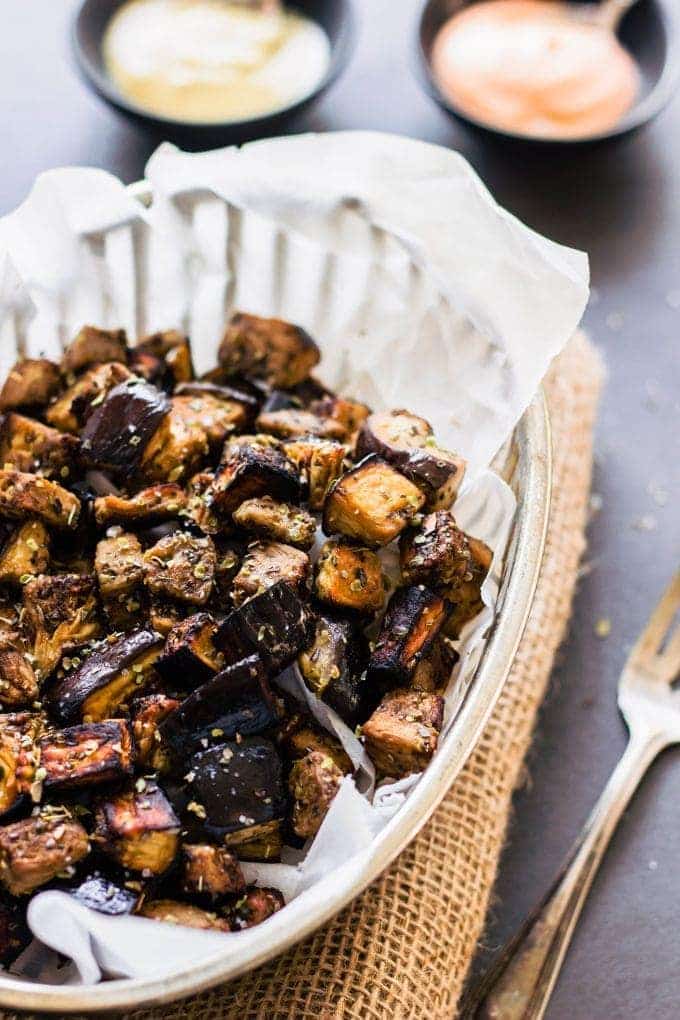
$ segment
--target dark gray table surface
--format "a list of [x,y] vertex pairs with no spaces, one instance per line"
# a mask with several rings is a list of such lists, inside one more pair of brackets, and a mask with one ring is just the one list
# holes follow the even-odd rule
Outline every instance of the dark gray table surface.
[[[405,134],[458,149],[469,159],[502,204],[533,227],[559,241],[587,250],[591,258],[594,295],[585,322],[606,357],[609,375],[597,433],[594,490],[602,504],[589,529],[588,571],[580,583],[568,642],[561,652],[527,766],[532,780],[515,796],[514,813],[479,967],[515,926],[553,874],[624,747],[625,733],[615,708],[616,678],[629,646],[680,558],[680,178],[680,102],[676,102],[645,132],[618,145],[548,159],[484,144],[450,122],[421,91],[413,72],[414,32],[419,0],[362,0],[358,49],[341,82],[293,130],[377,129]],[[618,831],[591,894],[548,1012],[549,1020],[608,1020],[638,1017],[674,1020],[680,1013],[680,754],[670,751],[656,762]],[[0,213],[10,210],[26,195],[37,172],[57,165],[84,164],[105,167],[129,182],[142,176],[144,163],[157,141],[123,120],[88,92],[73,72],[67,38],[72,2],[28,0],[5,4],[0,42]],[[601,640],[593,632],[597,619],[611,620],[611,636]]]

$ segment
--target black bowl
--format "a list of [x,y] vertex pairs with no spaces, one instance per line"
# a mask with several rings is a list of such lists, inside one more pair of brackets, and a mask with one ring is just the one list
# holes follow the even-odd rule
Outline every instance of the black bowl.
[[216,122],[193,122],[158,116],[125,98],[110,78],[104,65],[101,46],[103,36],[111,16],[126,0],[84,0],[75,13],[72,34],[73,48],[78,67],[88,85],[115,108],[134,120],[152,128],[164,137],[172,139],[192,148],[240,142],[280,131],[286,122],[318,99],[343,71],[351,55],[355,34],[351,0],[291,0],[287,6],[297,10],[321,26],[329,37],[331,53],[327,72],[312,92],[288,106],[265,115],[236,121]]
[[418,59],[421,78],[427,91],[450,116],[490,138],[500,138],[538,147],[553,148],[568,145],[588,145],[624,136],[646,124],[662,110],[673,96],[680,74],[680,6],[677,0],[640,0],[625,14],[617,33],[621,41],[635,59],[640,70],[642,83],[640,94],[633,108],[613,127],[605,132],[574,139],[545,139],[495,128],[468,115],[442,94],[432,72],[431,57],[434,40],[440,28],[453,15],[471,2],[483,2],[483,0],[428,0],[419,19]]

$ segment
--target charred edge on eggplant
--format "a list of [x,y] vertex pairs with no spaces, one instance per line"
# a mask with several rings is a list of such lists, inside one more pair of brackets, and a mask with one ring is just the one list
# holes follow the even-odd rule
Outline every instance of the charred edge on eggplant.
[[92,838],[100,851],[116,860],[122,867],[145,874],[154,875],[163,874],[170,867],[178,853],[180,824],[170,803],[161,789],[150,779],[137,781],[134,789],[100,802],[95,812],[95,827]]
[[228,374],[243,374],[266,380],[270,385],[287,389],[303,381],[320,359],[320,351],[311,337],[301,328],[283,320],[236,312],[230,320],[219,348],[218,355],[220,364]]
[[365,671],[368,657],[367,646],[362,634],[350,622],[321,614],[316,620],[314,639],[310,646],[299,655],[298,664],[305,683],[314,694],[335,710],[348,725],[353,728],[368,717],[378,702],[374,687],[367,679]]
[[58,731],[52,731],[42,735],[38,741],[40,768],[43,775],[42,784],[45,791],[64,791],[83,786],[92,786],[122,780],[131,775],[133,771],[134,760],[132,740],[129,726],[124,720],[108,720],[103,722],[78,725]]
[[90,416],[83,430],[81,447],[84,459],[89,466],[98,467],[117,475],[128,477],[136,472],[146,448],[160,424],[171,409],[171,402],[165,394],[152,385],[134,378],[112,388]]
[[396,590],[389,602],[374,649],[370,658],[367,673],[370,682],[379,691],[407,684],[420,659],[425,655],[435,639],[446,618],[448,608],[444,599],[424,586],[420,585]]
[[254,654],[260,655],[269,677],[274,676],[292,662],[300,651],[308,644],[312,625],[311,614],[291,587],[285,583],[280,583],[255,596],[238,609],[229,614],[218,627],[214,642],[224,653],[226,665],[231,665]]
[[197,613],[178,622],[168,634],[163,651],[156,664],[156,669],[162,678],[179,686],[193,688],[219,671],[223,663],[223,656],[214,648],[213,639],[216,629],[216,624],[210,613]]

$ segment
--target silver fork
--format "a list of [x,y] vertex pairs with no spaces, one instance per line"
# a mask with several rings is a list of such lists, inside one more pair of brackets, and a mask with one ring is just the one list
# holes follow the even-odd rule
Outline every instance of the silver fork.
[[618,705],[628,727],[629,739],[626,749],[572,849],[567,861],[544,898],[499,955],[496,963],[464,1000],[461,1010],[462,1020],[542,1020],[587,894],[618,821],[649,766],[661,750],[680,741],[680,690],[673,690],[672,683],[680,673],[680,622],[672,627],[680,606],[680,570],[672,580],[631,652],[619,680]]

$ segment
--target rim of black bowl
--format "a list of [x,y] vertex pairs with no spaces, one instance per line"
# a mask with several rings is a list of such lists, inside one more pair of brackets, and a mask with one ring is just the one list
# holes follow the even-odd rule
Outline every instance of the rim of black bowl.
[[351,56],[356,40],[356,22],[351,0],[335,0],[343,9],[343,19],[335,42],[331,41],[323,25],[310,13],[306,13],[307,17],[321,27],[329,40],[330,58],[328,69],[315,87],[292,103],[277,108],[257,116],[226,120],[197,121],[170,117],[155,113],[150,109],[126,99],[109,76],[98,68],[89,58],[81,45],[80,36],[81,21],[90,0],[82,0],[72,16],[71,29],[71,44],[77,65],[86,82],[102,97],[119,110],[170,129],[189,129],[193,131],[207,133],[224,131],[237,133],[251,128],[255,131],[284,116],[293,115],[321,95],[334,83],[345,68]]
[[[680,76],[680,7],[675,6],[676,0],[653,0],[660,12],[666,40],[666,51],[663,69],[658,80],[647,95],[641,100],[611,129],[593,134],[569,138],[525,134],[496,127],[469,114],[453,103],[442,93],[433,74],[430,57],[423,40],[423,27],[426,16],[439,0],[427,0],[422,9],[418,20],[417,49],[419,76],[427,92],[449,114],[489,134],[535,145],[554,146],[578,145],[614,139],[643,126],[661,112],[674,96]],[[485,2],[485,0],[471,0],[466,6]]]

